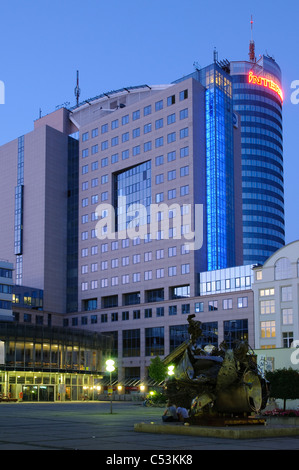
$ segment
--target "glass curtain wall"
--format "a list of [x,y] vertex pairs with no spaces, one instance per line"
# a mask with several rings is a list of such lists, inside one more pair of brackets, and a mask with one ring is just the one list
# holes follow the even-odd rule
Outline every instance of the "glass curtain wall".
[[235,265],[234,218],[234,187],[233,183],[234,173],[234,160],[232,106],[232,80],[216,63],[200,71],[201,82],[206,88],[205,112],[206,116],[206,167],[207,223],[207,262],[209,271]]
[[[132,223],[137,226],[145,225],[150,222],[151,187],[151,162],[147,161],[119,173],[115,175],[114,184],[114,206],[116,210],[116,231],[126,231],[129,224]],[[135,210],[132,211],[134,215],[131,215],[129,208],[132,208],[134,204],[139,204],[144,206],[146,210],[146,214],[139,214],[138,219],[135,218]]]

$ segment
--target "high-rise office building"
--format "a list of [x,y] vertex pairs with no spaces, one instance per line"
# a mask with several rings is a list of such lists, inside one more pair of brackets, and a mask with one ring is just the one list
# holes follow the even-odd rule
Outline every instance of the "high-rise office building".
[[61,313],[67,312],[67,291],[72,303],[71,311],[77,310],[77,232],[76,215],[78,208],[78,141],[68,136],[72,132],[67,110],[61,109],[47,117],[37,120],[33,131],[0,147],[0,199],[1,203],[0,210],[2,221],[0,235],[0,258],[8,259],[15,267],[13,281],[17,286],[25,286],[43,291],[43,310]]
[[227,340],[253,338],[253,306],[250,265],[262,262],[284,243],[282,132],[281,106],[282,102],[280,70],[274,60],[264,56],[257,62],[251,54],[249,62],[219,62],[215,53],[213,63],[167,85],[129,87],[96,96],[69,109],[60,109],[35,121],[34,131],[0,147],[0,214],[5,223],[0,230],[0,256],[15,265],[14,282],[18,287],[13,298],[27,304],[35,296],[31,309],[42,308],[51,319],[51,312],[64,314],[64,325],[112,334],[121,378],[144,377],[152,355],[165,355],[187,337],[187,313],[197,313],[203,322],[204,342],[217,345],[218,338]]
[[221,269],[241,263],[243,259],[242,229],[240,224],[242,217],[242,207],[239,190],[239,185],[241,158],[241,148],[237,123],[239,118],[233,110],[233,85],[227,69],[217,62],[214,55],[214,63],[202,69],[196,69],[193,73],[174,82],[179,83],[189,78],[196,80],[204,86],[205,92],[205,128],[206,150],[206,173],[205,177],[206,187],[206,211],[207,221],[206,225],[207,249],[207,270]]
[[242,188],[244,264],[263,264],[273,253],[285,244],[284,189],[283,158],[283,138],[282,111],[283,95],[281,85],[281,70],[273,58],[265,55],[256,60],[255,55],[254,42],[250,41],[249,61],[233,61],[229,63],[228,70],[233,80],[233,108],[240,116],[240,120],[242,147]]
[[[143,302],[148,298],[167,299],[184,291],[193,296],[199,293],[199,272],[242,264],[242,240],[238,207],[241,192],[240,167],[240,133],[233,123],[232,100],[232,79],[216,64],[201,71],[201,82],[191,77],[168,85],[131,87],[101,95],[80,104],[69,110],[61,109],[36,121],[32,132],[1,147],[1,190],[3,194],[1,212],[7,223],[1,232],[0,255],[6,255],[16,266],[15,284],[43,290],[43,309],[48,310],[70,312],[100,308],[126,303]],[[146,213],[143,219],[139,218],[136,237],[119,237],[119,233],[128,231],[134,216],[127,213],[134,204],[141,204]],[[103,204],[110,204],[115,212],[114,229],[118,239],[105,234],[104,227],[98,228],[105,213]],[[190,246],[194,232],[200,245],[195,250]],[[78,139],[69,136],[78,131]],[[196,226],[195,214],[201,215]],[[138,234],[146,228],[146,236]]]
[[[73,108],[70,118],[79,130],[79,188],[78,313],[65,318],[65,326],[91,329],[114,334],[114,353],[118,360],[119,380],[146,376],[145,370],[154,354],[164,354],[186,334],[187,314],[194,312],[195,301],[200,292],[200,273],[215,268],[226,268],[242,262],[241,188],[240,129],[234,125],[232,102],[232,79],[216,64],[202,72],[205,81],[204,85],[193,77],[188,77],[166,86],[142,86],[119,90],[98,96]],[[194,209],[196,205],[203,206],[202,226],[196,224]],[[197,250],[192,249],[194,225],[196,234],[202,241]],[[218,323],[204,326],[218,338]],[[247,335],[248,329],[241,320],[240,332]],[[234,312],[240,320],[240,312],[247,316],[247,309]],[[136,228],[134,224],[137,209],[139,211]],[[140,215],[140,203],[144,209]]]
[[[212,247],[208,256],[208,269],[218,269],[222,268],[221,262],[228,252],[233,256],[233,238],[229,234],[229,226],[222,215],[228,215],[229,211],[239,211],[240,207],[236,206],[237,200],[233,194],[233,185],[225,178],[223,170],[225,167],[226,175],[233,174],[230,155],[232,151],[227,133],[228,127],[222,127],[223,122],[230,118],[230,113],[234,112],[235,126],[241,129],[242,192],[243,264],[260,264],[285,244],[284,193],[283,156],[283,138],[282,109],[283,97],[280,68],[273,58],[265,55],[256,60],[254,40],[250,40],[249,61],[218,61],[218,54],[214,50],[214,64],[194,72],[188,76],[197,80],[206,87],[206,128],[207,150],[207,190],[208,242]],[[222,244],[219,263],[215,251],[217,244],[212,242],[213,234],[217,229],[226,234],[226,240],[232,240],[229,250]],[[214,183],[217,188],[217,201],[209,197],[209,189]],[[211,133],[211,129],[217,134],[217,140]],[[230,205],[225,207],[224,201],[230,201]],[[209,200],[212,204],[216,214],[209,206]],[[213,144],[208,143],[211,134]],[[222,197],[223,191],[226,191],[226,198]],[[213,178],[213,170],[218,177]]]
[[[215,65],[205,73],[207,83],[205,87],[192,78],[165,86],[124,89],[98,97],[73,109],[70,118],[80,131],[79,168],[79,311],[171,299],[183,295],[194,296],[199,294],[199,273],[208,269],[227,267],[242,263],[242,249],[242,237],[238,215],[234,208],[235,197],[240,194],[240,145],[237,145],[238,129],[234,128],[232,114],[232,84],[229,76],[225,77],[221,68]],[[125,233],[134,219],[134,214],[129,212],[134,204],[141,204],[146,212],[138,219],[138,230],[129,236]],[[195,250],[190,247],[190,236],[195,227],[196,234],[202,239],[202,245]],[[105,224],[105,217],[109,219],[109,205],[115,212],[114,234]],[[195,226],[194,211],[197,204],[203,207],[202,225]],[[152,227],[156,222],[157,228],[153,232]]]
[[[174,345],[186,330],[186,313],[192,313],[196,298],[200,293],[200,272],[242,265],[240,129],[234,125],[232,102],[232,79],[217,63],[201,71],[202,82],[190,76],[169,85],[131,87],[100,95],[69,109],[60,109],[36,121],[32,132],[1,147],[0,152],[0,212],[7,223],[0,235],[0,257],[5,256],[16,265],[15,282],[19,288],[19,298],[27,292],[20,288],[29,286],[28,292],[38,291],[45,312],[72,314],[65,316],[64,325],[111,333],[114,337],[121,374],[130,377],[138,366],[144,372],[152,354],[168,350],[169,337]],[[217,322],[207,326],[217,339]],[[248,334],[248,328],[241,321],[240,334]],[[144,341],[147,345],[146,359],[141,357]],[[156,348],[160,344],[167,344],[167,348]]]

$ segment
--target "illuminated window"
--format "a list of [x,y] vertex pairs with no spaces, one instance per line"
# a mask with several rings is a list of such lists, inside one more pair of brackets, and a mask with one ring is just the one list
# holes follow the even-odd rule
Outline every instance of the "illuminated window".
[[275,326],[275,321],[267,321],[265,322],[261,322],[261,337],[264,338],[276,337]]
[[267,289],[261,289],[259,292],[259,294],[261,297],[266,296],[271,296],[275,294],[275,290],[274,288],[271,288]]

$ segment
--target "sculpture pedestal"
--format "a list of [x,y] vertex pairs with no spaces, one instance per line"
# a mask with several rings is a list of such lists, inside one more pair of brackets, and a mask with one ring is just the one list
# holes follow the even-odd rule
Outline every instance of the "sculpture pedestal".
[[186,419],[186,422],[191,425],[204,426],[229,426],[250,425],[266,425],[266,419],[253,417],[249,416],[240,417],[216,416],[211,416],[207,415],[207,416],[194,417]]
[[299,426],[262,426],[258,425],[224,426],[209,426],[189,425],[181,423],[166,424],[150,423],[138,423],[134,425],[134,431],[138,432],[158,434],[177,435],[204,437],[216,437],[224,439],[250,439],[276,437],[299,436]]

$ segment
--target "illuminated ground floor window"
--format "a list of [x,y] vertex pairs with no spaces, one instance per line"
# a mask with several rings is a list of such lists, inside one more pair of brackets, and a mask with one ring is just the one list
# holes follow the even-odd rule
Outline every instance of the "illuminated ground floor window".
[[36,372],[0,371],[0,401],[46,402],[67,401],[97,400],[103,391],[103,375],[72,374],[64,373],[50,373]]

